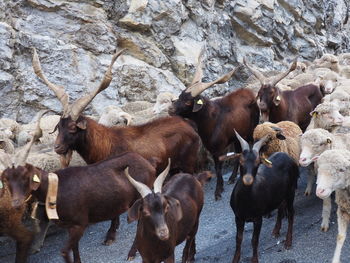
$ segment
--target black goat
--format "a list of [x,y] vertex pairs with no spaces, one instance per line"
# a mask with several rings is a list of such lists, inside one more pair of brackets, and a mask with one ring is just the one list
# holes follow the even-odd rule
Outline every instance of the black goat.
[[236,225],[236,249],[232,263],[238,263],[241,255],[241,243],[243,238],[244,222],[253,222],[254,228],[252,240],[253,252],[252,263],[258,263],[258,245],[263,216],[278,208],[277,220],[272,234],[277,237],[280,231],[282,218],[286,211],[288,218],[288,230],[284,248],[289,249],[292,244],[292,236],[294,216],[294,209],[293,205],[299,172],[298,167],[295,161],[285,153],[279,152],[272,154],[268,160],[259,157],[259,151],[267,138],[266,136],[260,140],[250,149],[248,144],[236,131],[236,136],[240,141],[242,149],[242,153],[234,154],[230,154],[220,159],[240,158],[240,176],[232,192],[230,203],[232,209],[235,215]]

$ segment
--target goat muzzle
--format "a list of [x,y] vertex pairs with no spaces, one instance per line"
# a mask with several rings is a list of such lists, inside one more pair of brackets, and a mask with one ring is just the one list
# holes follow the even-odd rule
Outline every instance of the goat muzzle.
[[253,184],[254,180],[253,176],[251,174],[247,174],[245,175],[244,175],[242,179],[243,179],[243,181],[244,185],[249,186]]
[[156,233],[160,240],[164,241],[169,239],[169,230],[167,226],[166,225],[162,227],[161,227],[156,230]]

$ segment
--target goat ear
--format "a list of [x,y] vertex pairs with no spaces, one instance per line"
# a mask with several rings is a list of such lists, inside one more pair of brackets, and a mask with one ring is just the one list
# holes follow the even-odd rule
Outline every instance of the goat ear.
[[40,180],[41,174],[40,177],[38,177],[40,176],[36,173],[35,172],[31,178],[30,183],[30,190],[32,191],[36,191],[39,187],[41,182],[41,178]]
[[84,119],[76,123],[76,126],[83,130],[85,130],[87,127],[87,121]]
[[273,88],[275,89],[275,94],[273,100],[273,101],[276,107],[277,106],[280,104],[281,98],[280,92],[278,88],[277,87]]
[[202,108],[204,104],[203,100],[201,99],[197,99],[199,100],[195,100],[192,111],[195,112],[197,112],[202,109]]
[[172,197],[166,196],[165,197],[169,204],[171,210],[174,215],[176,220],[179,221],[182,219],[183,215],[182,208],[180,202],[176,199]]
[[139,219],[140,217],[141,210],[142,206],[142,199],[139,199],[134,202],[134,203],[128,210],[128,223],[130,223],[134,221]]

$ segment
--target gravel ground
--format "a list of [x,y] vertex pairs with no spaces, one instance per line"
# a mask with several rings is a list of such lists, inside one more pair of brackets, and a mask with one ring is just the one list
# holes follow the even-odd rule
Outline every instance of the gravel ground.
[[[326,233],[320,232],[322,202],[314,195],[305,198],[303,194],[306,184],[306,175],[302,174],[296,195],[295,204],[296,213],[293,237],[293,247],[289,250],[284,250],[283,245],[287,228],[287,219],[283,220],[280,238],[276,239],[271,235],[276,216],[275,211],[272,217],[264,219],[260,237],[259,254],[260,263],[324,263],[331,262],[335,245],[337,232],[336,215],[336,206],[334,205],[332,210],[330,230]],[[205,186],[205,203],[200,220],[200,224],[196,242],[197,246],[196,263],[211,262],[220,262],[224,263],[231,262],[235,246],[235,229],[233,213],[229,205],[229,201],[233,186],[226,185],[222,200],[217,202],[214,200],[215,178]],[[127,224],[125,213],[121,218],[121,225],[118,231],[117,241],[110,246],[101,245],[105,234],[109,227],[109,221],[89,226],[80,242],[80,253],[83,262],[98,263],[115,263],[126,262],[126,257],[134,236],[136,227],[135,223]],[[30,257],[28,263],[53,263],[64,262],[59,252],[68,238],[65,230],[55,228],[46,239],[44,246],[40,252]],[[252,250],[250,243],[253,228],[252,223],[248,223],[245,228],[241,263],[251,262]],[[14,242],[8,240],[1,243],[0,258],[0,263],[7,263],[14,262],[15,247]],[[342,262],[350,262],[349,240],[344,245],[342,256]],[[183,247],[183,243],[176,248],[176,261],[180,262]],[[133,262],[140,263],[142,258],[138,255]],[[224,178],[228,180],[228,174]]]

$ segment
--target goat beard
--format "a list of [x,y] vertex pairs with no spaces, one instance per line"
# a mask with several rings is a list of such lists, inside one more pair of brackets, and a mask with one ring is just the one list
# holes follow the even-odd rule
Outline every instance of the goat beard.
[[269,121],[269,112],[267,111],[263,111],[265,112],[261,111],[261,115],[260,120],[261,123]]
[[72,150],[68,150],[67,153],[63,154],[60,155],[60,159],[61,167],[64,168],[68,167],[72,158]]

